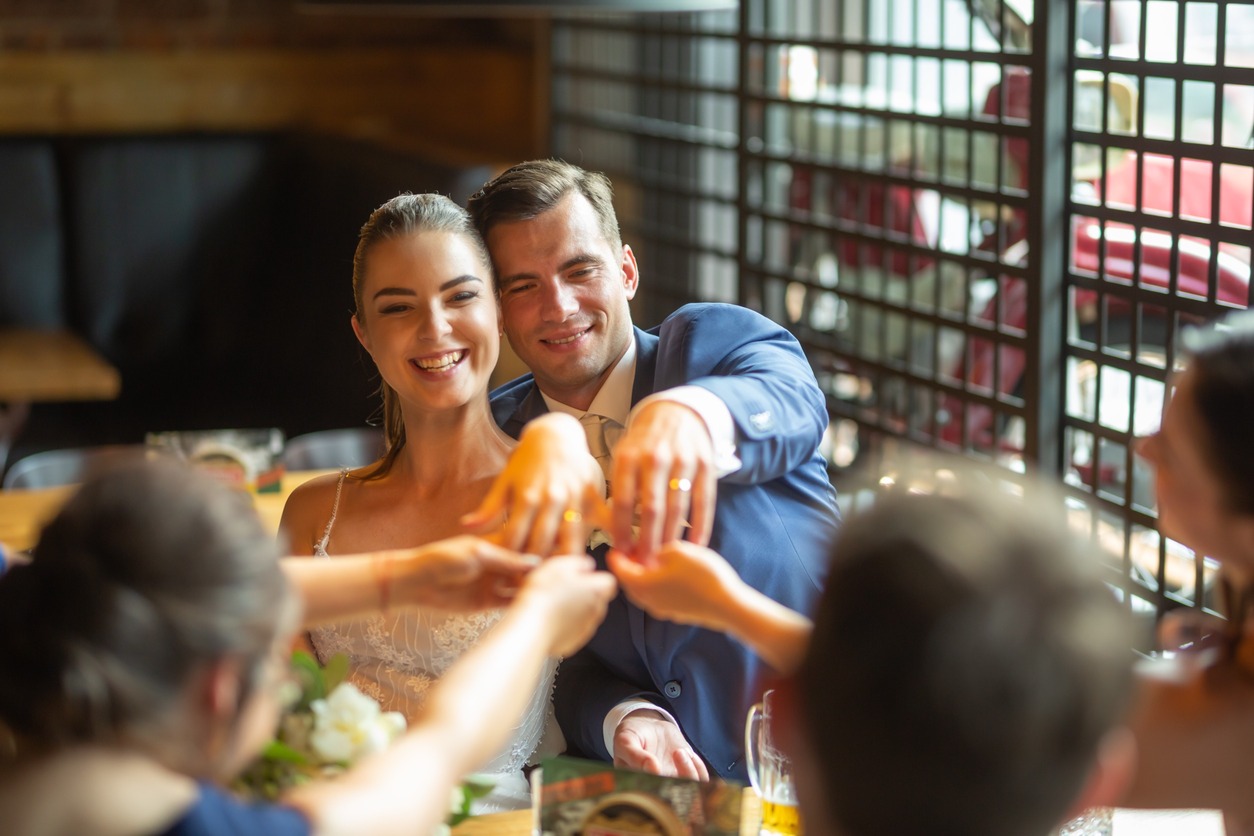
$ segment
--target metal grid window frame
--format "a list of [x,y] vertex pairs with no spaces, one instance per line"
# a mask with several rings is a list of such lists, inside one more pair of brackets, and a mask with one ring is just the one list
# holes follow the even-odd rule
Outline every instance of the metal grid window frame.
[[[835,447],[853,437],[873,470],[884,451],[916,443],[1067,477],[1078,514],[1124,558],[1111,574],[1132,608],[1156,612],[1180,605],[1207,605],[1214,565],[1188,555],[1193,593],[1168,583],[1180,550],[1156,535],[1145,544],[1155,518],[1138,492],[1133,436],[1141,421],[1137,392],[1165,388],[1175,362],[1177,325],[1248,304],[1249,229],[1222,223],[1222,168],[1251,166],[1251,150],[1231,143],[1222,100],[1230,85],[1254,86],[1249,66],[1225,67],[1229,10],[1249,11],[1249,3],[1215,2],[1217,51],[1213,63],[1168,62],[1148,52],[1151,12],[1177,6],[1176,59],[1184,59],[1194,0],[1076,0],[1068,6],[1035,1],[1030,28],[1012,26],[1012,8],[1000,0],[900,0],[893,8],[910,10],[906,23],[868,1],[742,0],[738,12],[583,17],[557,21],[553,30],[553,153],[612,176],[626,241],[635,244],[644,279],[635,307],[637,322],[652,325],[684,302],[715,299],[748,305],[787,325],[800,338],[829,397]],[[1211,212],[1203,219],[1179,216],[1186,166],[1174,161],[1171,217],[1144,209],[1139,168],[1131,207],[1113,202],[1110,176],[1118,154],[1196,160],[1211,164]],[[1108,269],[1119,235],[1131,236],[1132,262],[1140,265],[1146,230],[1154,241],[1170,240],[1168,272],[1174,276],[1199,239],[1213,249],[1201,295],[1125,280]],[[1169,78],[1175,86],[1173,136],[1146,130],[1146,95],[1136,97],[1132,128],[1112,122],[1121,91],[1159,88]],[[1182,121],[1188,84],[1208,84],[1213,100],[1210,142],[1184,142]],[[1246,298],[1225,298],[1219,245],[1244,254]],[[1138,7],[1135,55],[1114,42],[1115,20]],[[1077,188],[1077,167],[1095,163],[1097,199]],[[1106,420],[1106,400],[1128,389],[1125,422]],[[1077,479],[1075,459],[1085,441],[1092,467]],[[1113,457],[1122,481],[1103,482],[1102,470]],[[958,234],[942,229],[948,215],[958,216]],[[934,229],[922,234],[920,217],[931,211]],[[1092,248],[1077,236],[1095,227]],[[1081,112],[1096,96],[1097,118]],[[1079,48],[1078,33],[1101,35]],[[920,107],[923,89],[938,99]]]
[[[1094,391],[1088,403],[1063,409],[1064,447],[1086,446],[1094,451],[1092,471],[1074,485],[1074,495],[1083,500],[1093,532],[1122,556],[1121,580],[1131,602],[1156,613],[1184,605],[1215,609],[1217,564],[1157,534],[1148,470],[1135,457],[1135,437],[1157,428],[1158,404],[1169,391],[1171,374],[1179,363],[1179,329],[1251,305],[1249,286],[1251,198],[1240,183],[1254,175],[1254,141],[1248,116],[1235,142],[1224,95],[1235,86],[1248,91],[1247,104],[1254,101],[1254,54],[1230,55],[1229,17],[1254,22],[1254,4],[1230,2],[1205,3],[1128,0],[1098,4],[1079,0],[1071,8],[1069,87],[1074,100],[1089,86],[1100,90],[1096,114],[1073,103],[1067,139],[1070,161],[1088,160],[1097,168],[1092,190],[1072,189],[1065,200],[1065,218],[1074,230],[1065,270],[1066,290],[1074,311],[1088,310],[1091,321],[1070,330],[1065,352],[1070,372],[1086,378]],[[1189,35],[1197,36],[1195,13],[1213,11],[1215,48],[1209,56],[1190,55]],[[1198,131],[1186,115],[1186,92],[1209,95],[1209,130]],[[1104,415],[1107,387],[1127,392],[1127,414]],[[1228,205],[1227,197],[1245,191],[1241,206]],[[1125,31],[1121,44],[1112,35],[1121,22]],[[1125,124],[1111,124],[1122,109]]]

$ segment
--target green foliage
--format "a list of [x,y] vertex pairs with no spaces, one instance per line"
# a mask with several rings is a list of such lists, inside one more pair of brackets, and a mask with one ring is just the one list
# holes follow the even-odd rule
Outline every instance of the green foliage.
[[[300,688],[300,697],[290,709],[294,712],[308,712],[313,701],[325,698],[328,692],[325,675],[322,667],[313,656],[302,650],[297,650],[292,653],[291,660],[292,677]],[[345,669],[347,666],[347,657],[342,653],[336,657],[344,659]]]
[[266,744],[261,753],[260,757],[265,760],[283,763],[288,763],[300,766],[312,766],[311,759],[306,753],[296,749],[279,740],[275,739]]
[[466,777],[459,789],[460,795],[460,801],[454,805],[450,815],[446,822],[450,828],[471,817],[471,805],[474,800],[488,795],[495,786],[495,781],[489,776],[471,774]]

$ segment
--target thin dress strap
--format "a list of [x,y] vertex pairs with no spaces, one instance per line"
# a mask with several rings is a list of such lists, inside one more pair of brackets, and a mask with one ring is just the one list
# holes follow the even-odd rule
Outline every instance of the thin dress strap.
[[335,497],[330,517],[321,540],[314,546],[314,556],[325,558],[329,556],[326,550],[337,515],[341,496],[342,487],[350,468],[345,467],[341,469],[339,478],[337,482]]

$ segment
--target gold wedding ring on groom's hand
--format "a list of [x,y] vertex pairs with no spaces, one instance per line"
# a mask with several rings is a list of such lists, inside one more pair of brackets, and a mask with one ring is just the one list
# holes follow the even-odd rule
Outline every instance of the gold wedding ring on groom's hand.
[[688,492],[692,489],[692,481],[686,478],[673,478],[669,481],[668,486],[671,491]]
[[577,524],[583,521],[583,515],[577,509],[568,509],[563,513],[562,518],[564,522]]

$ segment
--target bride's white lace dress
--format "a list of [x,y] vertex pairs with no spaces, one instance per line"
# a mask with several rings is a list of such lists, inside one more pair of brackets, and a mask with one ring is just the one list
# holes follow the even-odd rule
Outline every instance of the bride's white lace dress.
[[[463,615],[431,609],[410,607],[379,615],[311,629],[311,638],[318,657],[324,663],[337,653],[346,653],[350,660],[349,678],[362,692],[375,698],[385,710],[399,711],[412,721],[421,706],[431,685],[502,616],[499,610]],[[529,792],[522,768],[542,755],[560,752],[565,744],[554,720],[551,697],[557,664],[551,659],[521,721],[514,731],[506,748],[476,771],[496,776],[496,789],[475,804],[476,813],[525,808],[529,803]],[[323,539],[315,547],[315,558],[329,558],[326,550],[338,508],[339,490]],[[514,683],[502,682],[499,687],[512,688]]]

